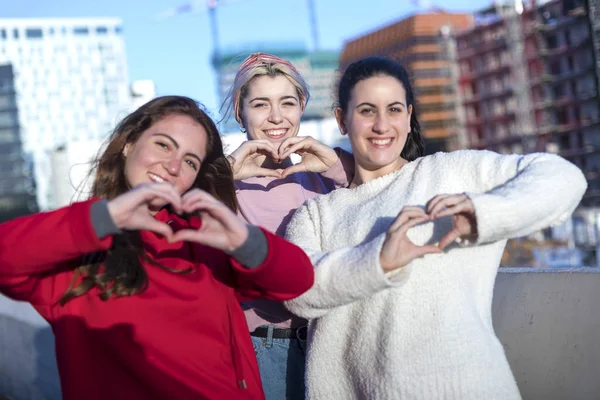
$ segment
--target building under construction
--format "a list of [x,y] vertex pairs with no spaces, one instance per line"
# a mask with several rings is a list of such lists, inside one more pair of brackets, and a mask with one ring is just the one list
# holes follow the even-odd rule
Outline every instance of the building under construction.
[[342,71],[351,63],[362,58],[375,55],[389,57],[403,64],[411,75],[418,100],[417,110],[426,140],[426,152],[430,153],[440,150],[451,150],[460,146],[457,140],[457,129],[456,102],[453,85],[452,64],[447,58],[444,44],[440,39],[440,31],[442,27],[446,29],[463,30],[473,26],[473,17],[469,14],[454,14],[440,12],[415,15],[364,35],[346,43],[340,58],[340,67]]
[[552,0],[542,4],[498,3],[475,14],[475,27],[453,35],[448,41],[449,58],[454,59],[457,66],[456,95],[462,107],[458,110],[460,131],[465,133],[460,142],[467,147],[493,150],[505,153],[543,151],[556,152],[578,165],[587,175],[590,186],[582,205],[597,205],[600,201],[600,123],[599,74],[595,42],[599,38],[594,26],[590,6],[582,0]]

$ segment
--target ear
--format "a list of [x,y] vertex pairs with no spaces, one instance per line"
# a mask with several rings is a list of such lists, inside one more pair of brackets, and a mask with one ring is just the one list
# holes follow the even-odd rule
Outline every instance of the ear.
[[123,156],[126,158],[128,154],[129,150],[131,146],[131,143],[127,143],[124,147],[122,151]]
[[411,119],[412,117],[413,107],[411,103],[408,107],[408,119],[407,124],[408,124],[407,128],[407,132],[410,133],[411,133]]
[[341,108],[338,106],[335,110],[335,116],[340,132],[342,135],[346,135],[348,133],[345,126],[343,119],[343,113]]

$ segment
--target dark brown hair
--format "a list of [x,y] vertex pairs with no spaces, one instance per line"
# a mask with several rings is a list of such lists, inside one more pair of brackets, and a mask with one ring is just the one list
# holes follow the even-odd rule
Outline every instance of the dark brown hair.
[[[108,139],[105,150],[100,153],[93,163],[90,175],[95,175],[90,196],[111,200],[129,190],[125,175],[125,160],[123,150],[127,144],[134,144],[147,129],[165,117],[171,115],[187,115],[204,127],[208,135],[206,154],[192,188],[199,188],[209,193],[225,204],[233,211],[237,211],[237,204],[231,167],[224,154],[221,138],[215,124],[197,102],[187,97],[179,96],[164,96],[152,100],[124,118],[117,126]],[[140,259],[143,259],[158,266],[163,267],[148,257],[143,248],[141,237],[139,231],[126,231],[114,237],[112,247],[106,252],[89,255],[82,260],[82,266],[78,267],[71,286],[59,301],[62,306],[71,299],[83,295],[96,286],[101,290],[100,296],[104,301],[116,295],[118,297],[132,295],[144,291],[148,284],[148,277]],[[80,284],[73,287],[79,276],[83,277]]]

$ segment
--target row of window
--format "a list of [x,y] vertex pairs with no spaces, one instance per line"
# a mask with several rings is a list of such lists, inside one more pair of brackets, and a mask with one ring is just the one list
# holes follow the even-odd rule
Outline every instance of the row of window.
[[[60,32],[64,35],[70,32],[76,36],[88,36],[92,31],[97,35],[107,35],[110,31],[114,31],[115,34],[122,34],[122,27],[118,26],[109,28],[104,26],[100,26],[93,28],[83,26],[75,27],[70,28],[64,27],[60,28]],[[24,31],[24,37],[28,39],[40,39],[44,37],[44,32],[42,28],[26,28]],[[0,39],[8,39],[10,35],[14,39],[19,39],[21,32],[18,28],[13,28],[12,30],[4,28],[0,28]],[[55,28],[51,27],[47,32],[51,36],[55,34]],[[57,33],[58,29],[56,29]]]

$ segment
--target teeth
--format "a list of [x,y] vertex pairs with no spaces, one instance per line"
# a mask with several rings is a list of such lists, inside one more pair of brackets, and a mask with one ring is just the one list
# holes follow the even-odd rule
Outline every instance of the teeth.
[[373,144],[378,145],[384,145],[388,144],[393,140],[391,139],[370,139]]
[[166,181],[160,177],[154,174],[150,173],[148,174],[153,181],[156,182],[161,183]]
[[278,130],[274,130],[264,131],[267,136],[272,136],[276,137],[277,136],[281,136],[285,134],[287,130],[285,129],[276,129]]

